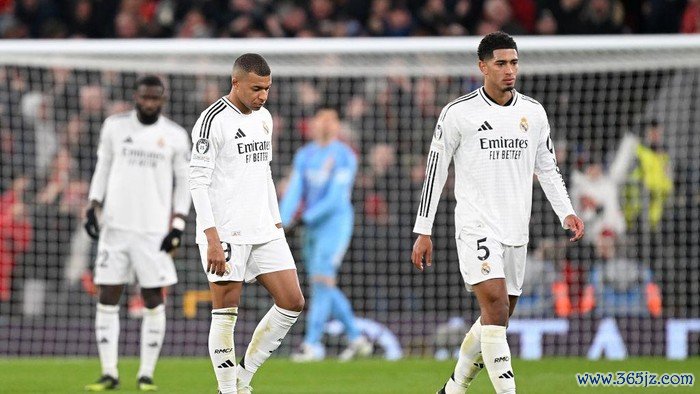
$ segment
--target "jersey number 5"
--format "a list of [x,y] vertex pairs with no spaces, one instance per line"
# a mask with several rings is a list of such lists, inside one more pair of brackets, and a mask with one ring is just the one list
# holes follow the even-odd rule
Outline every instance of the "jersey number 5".
[[490,256],[490,252],[489,250],[485,245],[481,245],[482,242],[486,242],[487,238],[483,238],[478,240],[477,241],[477,250],[482,250],[485,252],[483,256],[477,256],[477,257],[480,261],[484,261],[485,260]]

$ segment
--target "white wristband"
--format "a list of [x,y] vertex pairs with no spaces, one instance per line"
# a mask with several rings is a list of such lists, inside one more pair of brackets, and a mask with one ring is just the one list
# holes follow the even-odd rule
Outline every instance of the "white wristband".
[[174,217],[171,224],[172,226],[172,228],[177,229],[181,231],[184,231],[186,222],[185,221],[185,220],[180,217]]

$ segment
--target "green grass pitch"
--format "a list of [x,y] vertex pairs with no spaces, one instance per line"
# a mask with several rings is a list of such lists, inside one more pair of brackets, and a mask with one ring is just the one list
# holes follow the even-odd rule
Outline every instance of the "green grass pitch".
[[[342,363],[331,361],[303,364],[295,364],[285,359],[276,358],[269,361],[263,366],[253,381],[254,394],[290,393],[434,393],[451,373],[455,361],[440,362],[428,359],[410,359],[393,362],[375,359]],[[555,393],[559,394],[604,392],[610,393],[700,393],[700,385],[696,382],[693,387],[644,388],[636,387],[577,387],[575,374],[583,372],[648,371],[659,373],[694,373],[696,378],[700,378],[700,357],[682,361],[669,361],[658,358],[636,358],[623,361],[590,361],[578,358],[549,358],[538,361],[515,360],[514,365],[519,393]],[[0,393],[82,393],[83,386],[96,380],[100,371],[97,359],[67,358],[0,358]],[[209,360],[204,358],[163,358],[158,365],[155,380],[163,393],[216,393],[215,379]],[[135,376],[138,366],[137,358],[120,359],[121,388],[117,393],[135,393]],[[473,393],[494,393],[486,374],[483,371],[472,386]]]

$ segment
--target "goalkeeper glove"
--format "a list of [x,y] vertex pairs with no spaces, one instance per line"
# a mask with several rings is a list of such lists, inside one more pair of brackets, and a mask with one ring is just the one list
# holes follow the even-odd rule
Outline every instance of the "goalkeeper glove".
[[84,227],[87,233],[91,238],[95,240],[99,238],[99,232],[100,230],[97,217],[96,210],[96,206],[91,206],[86,212],[86,221]]
[[163,241],[159,250],[169,253],[181,245],[181,239],[183,231],[179,229],[173,228],[166,236]]
[[173,218],[171,225],[173,227],[163,240],[160,249],[162,251],[169,253],[179,247],[181,243],[181,240],[185,226],[185,220],[181,217],[177,216]]

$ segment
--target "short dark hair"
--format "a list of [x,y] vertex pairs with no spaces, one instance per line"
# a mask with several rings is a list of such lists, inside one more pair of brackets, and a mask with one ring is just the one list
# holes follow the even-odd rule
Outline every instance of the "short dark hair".
[[145,75],[139,78],[136,83],[136,89],[137,89],[141,86],[146,86],[150,87],[155,86],[162,88],[164,91],[164,85],[162,81],[159,77],[155,75],[149,74],[150,75]]
[[246,72],[252,72],[259,76],[269,76],[271,73],[268,63],[266,61],[261,55],[253,53],[247,53],[238,57],[235,61],[233,66],[234,70],[239,69]]
[[339,114],[340,111],[334,106],[330,104],[321,104],[316,107],[314,112],[317,114],[322,111],[329,110],[336,112],[336,114]]
[[508,34],[501,31],[490,33],[483,38],[479,44],[477,53],[479,60],[483,61],[491,59],[493,56],[493,51],[500,49],[515,49],[517,52],[517,45],[513,38]]

